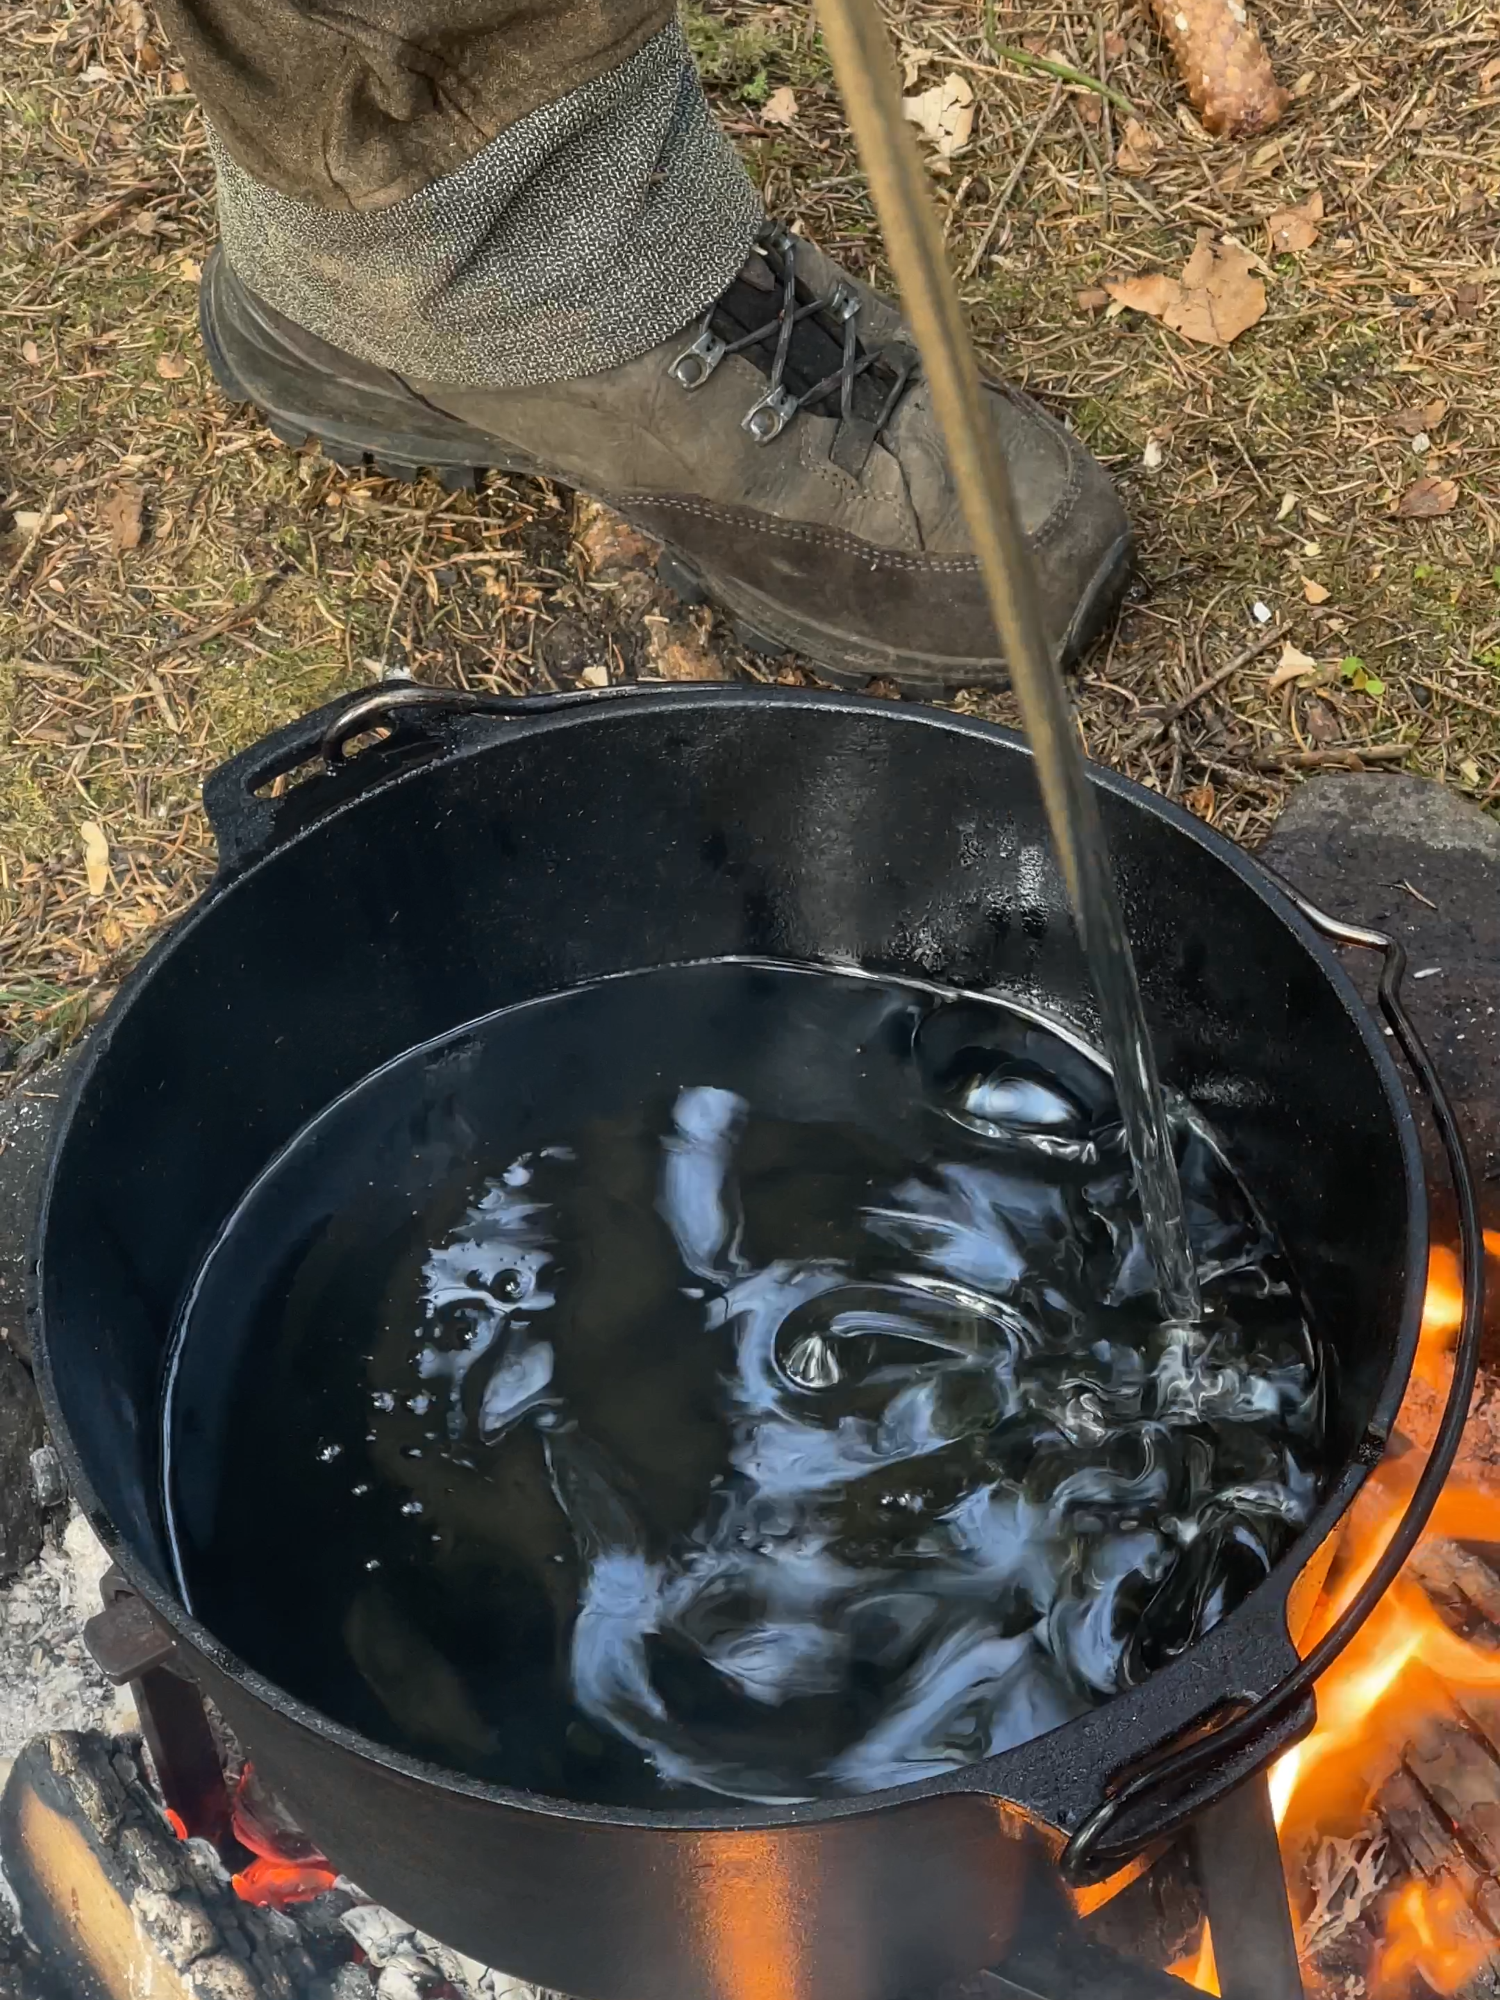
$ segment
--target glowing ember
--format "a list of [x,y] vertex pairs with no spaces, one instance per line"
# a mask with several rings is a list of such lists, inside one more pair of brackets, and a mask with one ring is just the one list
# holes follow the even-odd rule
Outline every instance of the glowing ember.
[[304,1863],[287,1863],[257,1857],[246,1869],[232,1876],[232,1886],[242,1901],[263,1907],[283,1908],[291,1904],[312,1899],[333,1888],[337,1880],[336,1874],[326,1866]]
[[234,1792],[232,1823],[235,1838],[255,1857],[244,1870],[231,1876],[232,1886],[242,1901],[265,1907],[279,1908],[311,1899],[335,1887],[338,1877],[321,1852],[284,1817],[274,1800],[257,1781],[253,1765],[246,1763]]

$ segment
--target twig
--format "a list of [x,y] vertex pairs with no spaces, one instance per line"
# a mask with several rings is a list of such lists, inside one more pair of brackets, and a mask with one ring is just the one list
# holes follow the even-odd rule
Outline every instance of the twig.
[[1286,771],[1341,768],[1357,771],[1371,764],[1386,764],[1404,760],[1415,746],[1407,744],[1390,744],[1370,746],[1348,744],[1317,749],[1256,757],[1253,761],[1255,769],[1270,771]]
[[137,664],[144,667],[154,666],[163,660],[198,648],[257,616],[274,592],[286,579],[286,572],[279,572],[266,580],[254,597],[242,606],[205,626],[154,647]]
[[1028,138],[997,201],[993,212],[979,243],[963,273],[963,282],[972,278],[986,256],[1010,199],[1043,133],[1051,121],[1064,95],[1062,83],[1057,83],[1054,87],[1047,106]]
[[995,15],[994,0],[987,0],[985,15],[985,41],[995,59],[1009,62],[1020,68],[1049,75],[1063,82],[1087,89],[1102,96],[1128,115],[1135,115],[1135,107],[1128,98],[1101,79],[1068,63],[1033,54],[1029,51],[999,42],[995,37]]
[[32,530],[21,551],[0,583],[0,596],[4,595],[19,576],[51,522],[53,506],[58,496],[59,488],[55,484],[42,510],[36,527]]
[[1161,740],[1175,723],[1202,698],[1261,655],[1282,637],[1281,627],[1275,627],[1264,634],[1228,663],[1202,679],[1183,696],[1160,710],[1150,723],[1124,748],[1127,755],[1151,742]]

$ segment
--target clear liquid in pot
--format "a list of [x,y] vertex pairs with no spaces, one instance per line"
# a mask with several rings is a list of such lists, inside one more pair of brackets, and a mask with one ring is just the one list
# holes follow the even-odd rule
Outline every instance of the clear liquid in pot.
[[553,1797],[631,1806],[791,1800],[883,1790],[1006,1750],[1140,1680],[1222,1616],[1259,1581],[1316,1502],[1323,1416],[1319,1358],[1278,1248],[1205,1132],[1179,1124],[1176,1147],[1205,1313],[1197,1326],[1163,1323],[1109,1077],[1079,1046],[1019,1009],[903,983],[766,963],[721,962],[635,974],[502,1012],[371,1076],[306,1128],[252,1189],[203,1269],[182,1323],[164,1407],[168,1500],[181,1588],[196,1614],[251,1665],[340,1722],[452,1769]]

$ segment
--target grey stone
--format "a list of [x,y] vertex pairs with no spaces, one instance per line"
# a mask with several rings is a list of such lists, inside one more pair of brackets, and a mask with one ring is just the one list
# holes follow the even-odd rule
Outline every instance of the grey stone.
[[44,1445],[30,1452],[29,1464],[33,1491],[38,1504],[44,1512],[67,1504],[68,1493],[61,1462],[55,1449],[50,1445]]
[[[1409,1010],[1453,1099],[1474,1159],[1487,1226],[1500,1226],[1500,823],[1435,781],[1394,774],[1328,773],[1303,784],[1275,828],[1260,857],[1328,913],[1385,931],[1399,939],[1409,953],[1405,994]],[[1373,1006],[1379,969],[1375,954],[1345,950],[1341,955],[1358,988]],[[1446,1175],[1429,1126],[1425,1135],[1440,1231],[1452,1215]]]

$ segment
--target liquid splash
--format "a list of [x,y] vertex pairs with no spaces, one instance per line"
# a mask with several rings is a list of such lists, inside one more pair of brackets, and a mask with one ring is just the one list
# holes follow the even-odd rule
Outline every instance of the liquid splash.
[[[547,1004],[548,1026],[501,1015],[471,1036],[458,1089],[432,1054],[352,1093],[341,1124],[288,1149],[210,1265],[189,1323],[223,1325],[247,1266],[226,1255],[278,1196],[303,1230],[289,1282],[259,1305],[257,1350],[286,1358],[283,1394],[251,1382],[234,1431],[244,1452],[272,1409],[285,1437],[291,1380],[327,1412],[291,1484],[299,1507],[335,1490],[371,1573],[327,1546],[262,1589],[245,1649],[273,1638],[282,1596],[306,1606],[329,1604],[319,1671],[299,1691],[355,1724],[479,1775],[570,1796],[624,1803],[719,1797],[776,1803],[886,1789],[1003,1752],[1142,1679],[1213,1624],[1260,1580],[1316,1503],[1322,1409],[1317,1354],[1275,1245],[1204,1131],[1175,1133],[1205,1311],[1192,1325],[1163,1318],[1111,1084],[1095,1060],[1036,1021],[993,1002],[946,1002],[916,987],[780,968],[715,966],[644,975]],[[178,1546],[197,1610],[235,1643],[208,1556],[239,1531],[232,1483],[193,1516],[189,1368],[176,1396]],[[523,1148],[482,1169],[503,1134],[520,1129],[521,1077],[573,1078]],[[370,1175],[326,1176],[352,1152],[361,1121]],[[324,1221],[310,1235],[303,1211],[316,1183]]]

